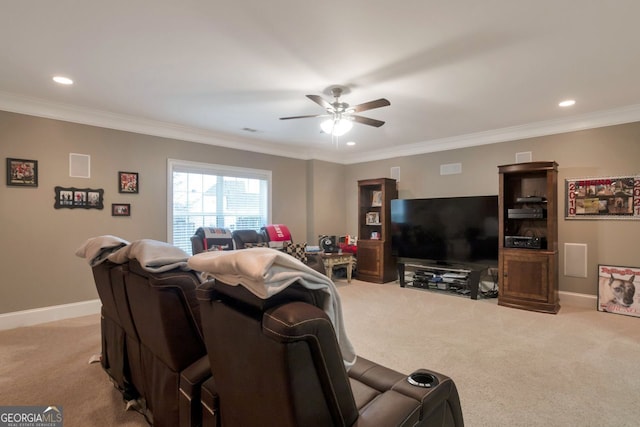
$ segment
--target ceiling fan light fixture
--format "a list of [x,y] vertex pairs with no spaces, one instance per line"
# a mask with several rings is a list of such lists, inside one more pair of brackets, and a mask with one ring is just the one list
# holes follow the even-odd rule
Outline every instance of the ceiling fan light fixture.
[[347,119],[341,118],[334,118],[323,121],[321,124],[322,131],[328,134],[335,136],[341,136],[347,133],[353,126],[352,121]]

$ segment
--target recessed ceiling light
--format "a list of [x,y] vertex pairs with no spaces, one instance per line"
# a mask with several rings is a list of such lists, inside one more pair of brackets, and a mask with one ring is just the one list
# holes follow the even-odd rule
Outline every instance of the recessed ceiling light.
[[73,80],[72,80],[69,78],[61,76],[55,76],[54,75],[53,80],[57,83],[65,85],[69,85],[73,84]]
[[561,107],[566,107],[573,106],[576,102],[575,100],[569,99],[567,100],[561,101],[558,105]]
[[352,141],[350,141],[345,144],[348,146],[352,146],[356,145],[356,142]]

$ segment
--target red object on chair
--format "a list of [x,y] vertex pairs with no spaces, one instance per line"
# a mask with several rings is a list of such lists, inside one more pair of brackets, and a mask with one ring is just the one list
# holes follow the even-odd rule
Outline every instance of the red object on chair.
[[292,241],[291,234],[287,226],[282,224],[271,224],[264,227],[266,233],[269,241],[275,242],[288,241]]

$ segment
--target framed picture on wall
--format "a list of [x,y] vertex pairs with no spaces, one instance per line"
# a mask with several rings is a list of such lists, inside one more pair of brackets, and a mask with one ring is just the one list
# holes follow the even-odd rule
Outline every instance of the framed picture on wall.
[[565,207],[565,219],[629,219],[636,220],[640,219],[640,176],[608,176],[604,177],[567,179],[565,183],[566,202]]
[[54,209],[60,209],[64,208],[69,209],[79,208],[90,209],[103,209],[104,190],[100,189],[80,188],[55,186],[55,200]]
[[132,172],[118,172],[118,177],[119,193],[139,193],[139,177],[138,173]]
[[6,182],[7,186],[15,186],[38,187],[38,164],[37,160],[32,160],[11,158],[7,158],[6,161],[7,181]]
[[130,216],[131,214],[131,208],[130,204],[112,204],[112,216]]

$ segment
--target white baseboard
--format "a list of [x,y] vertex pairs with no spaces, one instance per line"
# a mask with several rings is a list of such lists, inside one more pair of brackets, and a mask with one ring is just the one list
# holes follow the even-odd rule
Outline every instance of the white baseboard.
[[[34,325],[64,319],[100,313],[101,303],[99,299],[87,301],[40,308],[2,314],[0,314],[0,330],[12,329],[14,328]],[[591,295],[571,292],[560,291],[559,294],[560,303],[573,306],[587,308],[597,308],[597,299],[595,295]]]
[[34,325],[64,319],[100,313],[101,303],[99,299],[40,308],[8,313],[0,314],[0,330],[12,329],[14,328]]
[[563,291],[559,291],[559,299],[561,305],[568,305],[576,307],[595,309],[597,308],[597,297],[593,295]]

